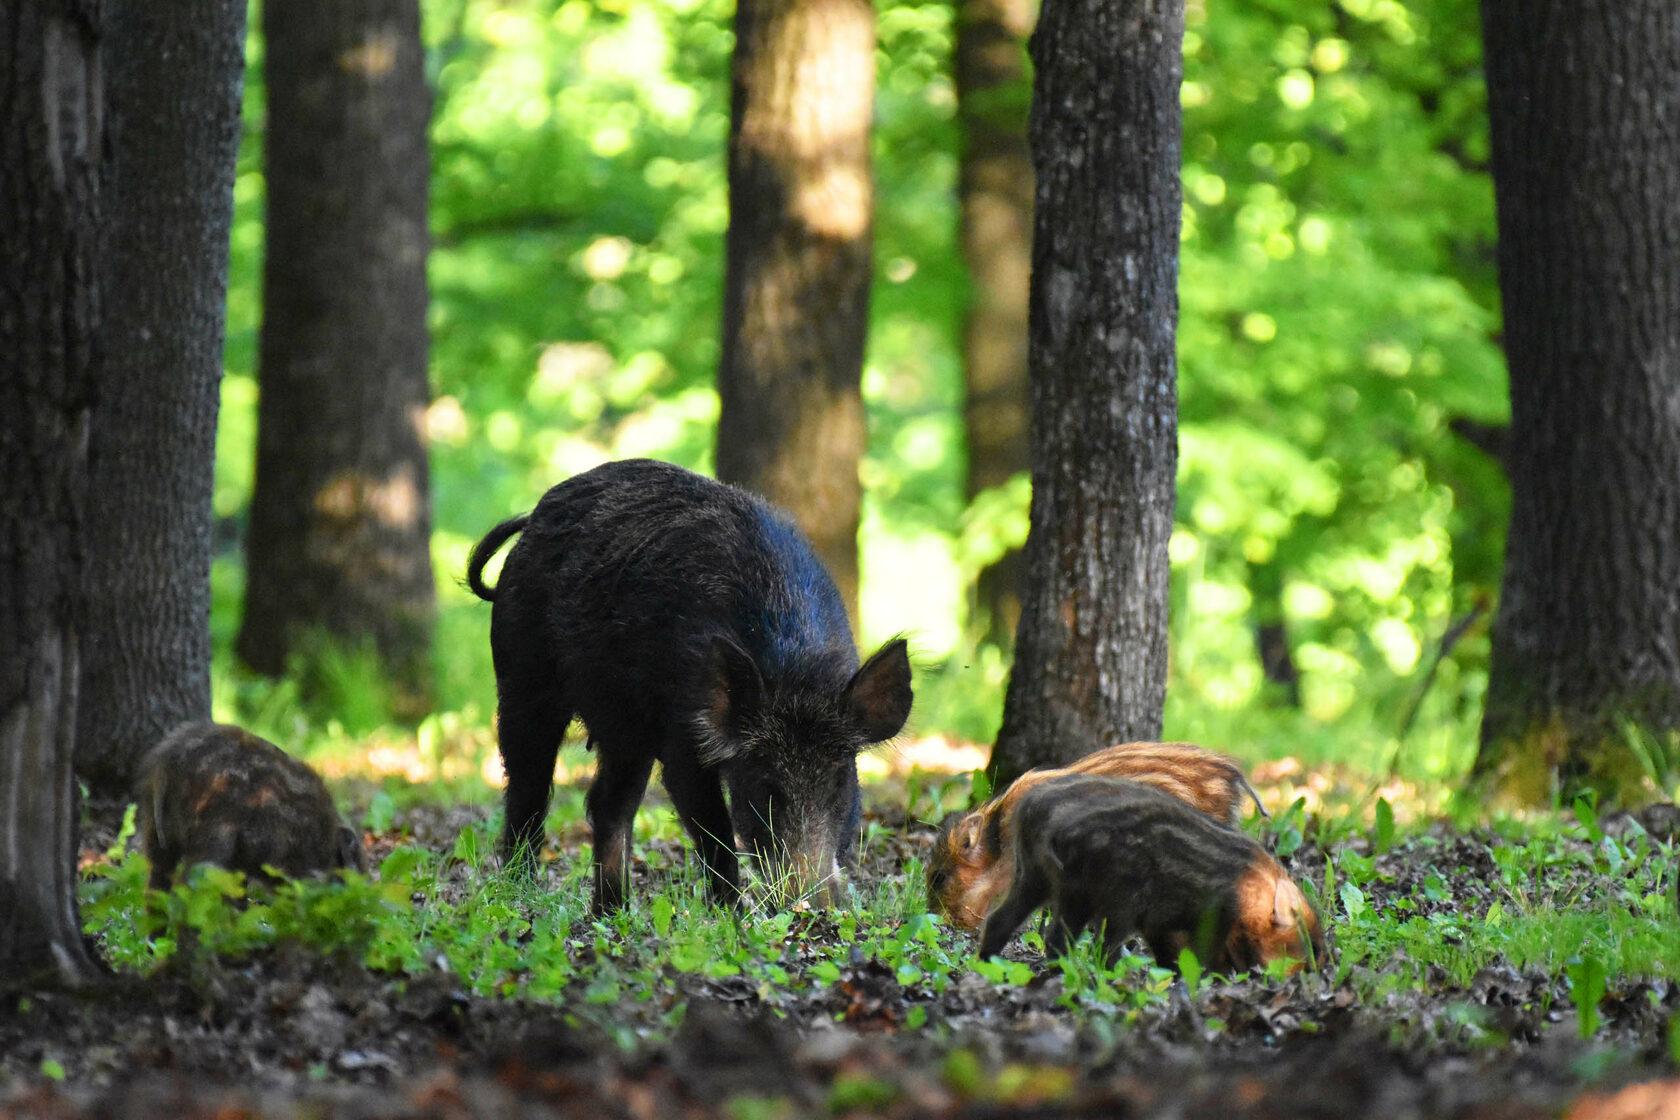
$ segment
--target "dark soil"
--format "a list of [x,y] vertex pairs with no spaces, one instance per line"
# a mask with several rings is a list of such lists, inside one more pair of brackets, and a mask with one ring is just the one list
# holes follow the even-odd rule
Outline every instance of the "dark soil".
[[[1635,1088],[1619,1098],[1587,1097],[1673,1074],[1664,1031],[1680,993],[1655,980],[1612,991],[1602,1007],[1606,1026],[1590,1045],[1581,1042],[1561,979],[1488,968],[1466,987],[1401,988],[1373,1007],[1319,977],[1203,983],[1194,1000],[1182,988],[1128,1025],[1076,1024],[1057,1003],[1061,978],[1049,969],[1026,987],[995,987],[973,972],[940,995],[900,984],[886,964],[861,958],[806,1000],[767,999],[749,983],[672,973],[672,999],[688,1005],[675,1036],[626,1051],[609,1040],[603,1015],[633,1024],[647,1009],[479,998],[447,972],[392,977],[297,946],[230,960],[177,959],[158,973],[82,993],[36,992],[0,1001],[0,1117],[187,1117],[814,1116],[1414,1117],[1680,1116],[1680,1084]],[[1496,881],[1492,835],[1437,832],[1380,855],[1372,903],[1403,893],[1427,912],[1422,880],[1449,869],[1460,906]],[[421,810],[404,817],[407,840],[444,850],[483,810]],[[932,835],[924,826],[903,826],[870,852],[861,876],[894,874]],[[1309,841],[1293,859],[1297,877],[1321,876],[1324,854]],[[814,912],[795,927],[806,938],[833,937],[833,918]],[[89,854],[110,843],[109,820],[88,832]],[[929,1025],[907,1028],[918,1005]]]

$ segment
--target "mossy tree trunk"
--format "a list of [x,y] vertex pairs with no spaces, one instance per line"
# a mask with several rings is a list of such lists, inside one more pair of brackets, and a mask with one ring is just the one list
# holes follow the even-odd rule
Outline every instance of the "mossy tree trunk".
[[[964,420],[968,454],[966,486],[969,499],[1029,470],[1028,292],[1031,263],[1034,177],[1025,127],[1031,91],[1024,46],[1033,23],[1034,7],[1028,0],[958,0],[955,52],[956,91],[964,138],[960,172],[961,242],[972,289],[962,337],[965,396]],[[1012,550],[980,573],[975,593],[976,612],[986,637],[1011,642],[1020,616],[1021,554]]]
[[247,599],[237,650],[257,671],[278,675],[315,635],[378,651],[400,715],[418,715],[430,704],[430,646],[436,599],[429,550],[431,516],[424,418],[429,398],[427,377],[428,127],[431,99],[424,80],[417,0],[288,0],[263,6],[268,88],[267,217],[263,318],[258,359],[260,391],[257,461],[247,552]]
[[1045,0],[1033,42],[1035,85],[1030,129],[1037,177],[1030,315],[1033,489],[1022,616],[1001,731],[988,768],[1000,786],[1032,766],[1063,763],[1114,742],[1157,738],[1160,731],[1167,673],[1168,541],[1172,529],[1177,452],[1176,333],[1181,148],[1182,0]]
[[1680,732],[1680,244],[1680,7],[1660,0],[1550,0],[1536,5],[1482,5],[1499,233],[1499,262],[1513,411],[1506,460],[1514,499],[1477,773],[1517,802],[1540,803],[1588,784],[1621,799],[1641,796],[1643,768],[1622,731],[1623,716],[1660,744]]
[[103,88],[107,51],[102,5],[64,0],[15,0],[0,6],[0,407],[0,975],[11,981],[85,983],[99,974],[81,936],[76,900],[77,791],[72,772],[77,719],[89,429],[95,400],[100,318],[98,263],[102,230],[101,154],[106,140]]
[[112,141],[107,159],[108,251],[105,256],[99,407],[92,417],[87,531],[87,615],[83,641],[76,769],[96,797],[126,796],[138,756],[179,722],[210,716],[209,574],[212,546],[212,490],[234,176],[239,138],[246,15],[245,0],[124,0],[109,5],[108,36],[124,48],[109,55],[106,83]]
[[858,613],[859,464],[866,440],[861,381],[871,279],[873,197],[869,148],[875,71],[875,13],[870,0],[740,0],[736,10],[728,171],[730,204],[719,385],[721,403],[716,460],[718,477],[757,492],[791,513],[835,579],[855,624]]

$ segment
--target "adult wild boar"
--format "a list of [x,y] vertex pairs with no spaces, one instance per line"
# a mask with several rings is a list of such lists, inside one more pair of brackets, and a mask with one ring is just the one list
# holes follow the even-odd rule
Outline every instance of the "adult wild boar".
[[367,871],[367,859],[360,835],[342,821],[321,778],[310,767],[273,744],[236,726],[194,721],[175,728],[142,758],[136,781],[136,833],[151,863],[150,886],[164,889],[177,868],[208,862],[260,878],[266,865],[293,877],[340,868]]
[[[860,667],[843,602],[810,545],[784,514],[744,491],[650,459],[611,462],[552,487],[530,514],[500,523],[477,544],[466,574],[470,589],[492,603],[491,640],[498,693],[499,744],[506,775],[504,855],[529,870],[541,846],[557,748],[573,716],[582,718],[599,767],[585,801],[596,853],[593,903],[598,912],[621,906],[628,883],[630,823],[657,760],[670,797],[701,858],[714,899],[734,904],[740,892],[734,837],[738,836],[780,892],[834,894],[839,866],[856,841],[861,806],[855,760],[861,749],[899,733],[913,702],[905,641],[888,642]],[[517,533],[495,589],[482,582],[485,563]]]

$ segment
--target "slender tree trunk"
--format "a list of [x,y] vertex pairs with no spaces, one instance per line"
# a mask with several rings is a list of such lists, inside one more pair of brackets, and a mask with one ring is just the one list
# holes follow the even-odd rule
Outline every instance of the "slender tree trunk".
[[267,218],[257,464],[247,551],[248,599],[237,651],[250,666],[269,675],[283,672],[289,655],[322,632],[351,647],[370,642],[384,661],[401,714],[417,714],[427,706],[430,641],[436,601],[429,553],[430,505],[423,417],[428,401],[426,287],[429,93],[423,79],[417,0],[288,0],[263,6],[268,81]]
[[1513,486],[1513,506],[1477,773],[1520,801],[1535,803],[1587,783],[1614,797],[1639,796],[1641,769],[1616,724],[1623,715],[1663,739],[1680,729],[1680,244],[1680,8],[1663,0],[1548,0],[1533,5],[1482,5],[1499,231],[1499,259],[1513,415],[1506,460]]
[[1159,737],[1167,672],[1168,544],[1173,518],[1176,459],[1176,278],[1181,199],[1179,95],[1184,17],[1183,0],[1045,0],[1033,42],[1035,81],[1031,126],[1037,182],[1030,327],[1033,487],[1023,611],[1003,721],[989,769],[1000,786],[1034,765],[1063,763],[1115,742]]
[[98,974],[80,934],[75,893],[76,788],[71,774],[75,741],[89,427],[93,405],[100,310],[96,267],[101,227],[100,155],[105,139],[102,69],[105,55],[101,5],[57,0],[14,0],[0,7],[0,445],[0,978],[80,983]]
[[[964,134],[960,181],[962,247],[973,290],[964,328],[965,426],[968,453],[967,490],[969,499],[1029,469],[1028,307],[1034,178],[1025,125],[1031,95],[1023,47],[1034,17],[1031,0],[958,0],[955,54],[957,98]],[[975,597],[986,636],[1006,642],[1012,640],[1019,619],[1022,564],[1019,551],[1012,551],[981,572]]]
[[1275,559],[1248,567],[1248,580],[1257,653],[1265,683],[1262,695],[1267,700],[1299,709],[1301,702],[1299,673],[1293,659],[1286,614],[1283,607],[1284,582],[1282,569]]
[[107,82],[113,138],[107,164],[109,231],[103,299],[104,358],[91,440],[87,562],[88,615],[84,636],[76,770],[97,796],[125,795],[139,754],[179,722],[210,715],[209,581],[214,457],[234,176],[239,136],[246,6],[243,0],[121,0],[110,5],[109,36],[124,48],[111,54]]
[[874,7],[866,0],[740,0],[736,11],[729,155],[730,205],[719,388],[718,476],[762,494],[791,513],[835,579],[855,623],[857,614],[859,491],[858,467],[865,441],[861,380],[871,275],[872,190],[869,148],[875,66]]

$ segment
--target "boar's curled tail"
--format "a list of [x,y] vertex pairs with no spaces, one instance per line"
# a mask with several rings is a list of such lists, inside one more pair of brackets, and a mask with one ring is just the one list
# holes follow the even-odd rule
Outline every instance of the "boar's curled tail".
[[471,556],[466,573],[466,582],[469,589],[482,600],[493,602],[495,598],[495,590],[486,586],[482,580],[483,570],[490,560],[507,540],[524,528],[529,519],[528,515],[507,520],[494,527],[476,546]]

